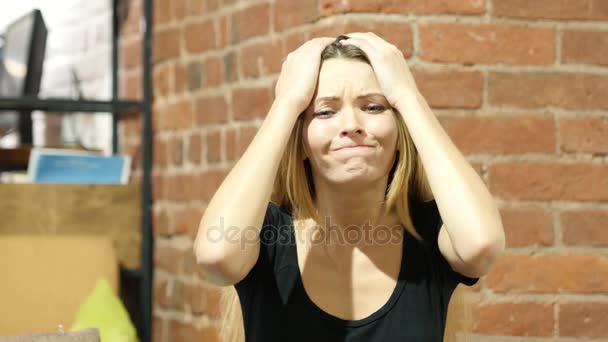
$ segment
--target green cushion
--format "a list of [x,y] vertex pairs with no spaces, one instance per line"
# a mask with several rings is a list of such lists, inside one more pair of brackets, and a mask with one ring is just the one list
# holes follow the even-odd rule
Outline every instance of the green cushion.
[[105,278],[101,278],[97,283],[95,288],[87,297],[80,307],[70,330],[75,331],[87,328],[96,328],[100,330],[101,342],[138,342],[136,331],[122,302],[119,297],[115,294]]

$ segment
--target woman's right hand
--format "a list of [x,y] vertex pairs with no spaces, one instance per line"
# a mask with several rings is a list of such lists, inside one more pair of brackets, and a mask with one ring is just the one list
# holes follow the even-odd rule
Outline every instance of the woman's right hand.
[[324,48],[333,42],[336,38],[323,37],[311,39],[300,46],[300,47],[288,54],[282,65],[281,71],[275,87],[275,101],[286,101],[293,107],[295,115],[300,115],[307,108],[311,101],[315,90],[319,72],[321,55]]

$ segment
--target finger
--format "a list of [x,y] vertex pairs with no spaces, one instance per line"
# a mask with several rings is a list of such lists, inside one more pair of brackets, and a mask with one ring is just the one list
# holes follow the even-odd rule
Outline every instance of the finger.
[[359,32],[356,32],[346,35],[353,38],[357,38],[366,41],[372,46],[378,49],[382,46],[382,43],[386,43],[385,41],[378,36],[372,32],[365,32],[367,33]]
[[328,37],[319,37],[311,39],[304,44],[302,45],[320,46],[324,47],[330,44],[334,41],[334,38]]
[[347,39],[340,42],[344,45],[353,45],[358,47],[368,54],[372,53],[372,54],[376,51],[376,47],[373,45],[368,41],[360,38],[354,37]]

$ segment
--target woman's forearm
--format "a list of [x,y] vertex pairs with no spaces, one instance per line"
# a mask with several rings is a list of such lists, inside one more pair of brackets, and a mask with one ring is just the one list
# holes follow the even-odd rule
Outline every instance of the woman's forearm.
[[398,109],[402,116],[421,158],[428,180],[445,226],[455,251],[464,262],[484,262],[479,257],[480,250],[486,249],[490,246],[499,246],[504,244],[504,233],[497,205],[483,181],[454,144],[437,119],[421,94],[413,93],[405,97],[398,105]]
[[211,199],[202,217],[194,245],[194,249],[198,263],[203,266],[213,279],[208,279],[220,285],[232,283],[247,272],[257,259],[259,248],[259,234],[282,155],[296,121],[296,116],[289,111],[293,110],[289,103],[275,101],[266,118],[252,141],[243,154],[225,178]]

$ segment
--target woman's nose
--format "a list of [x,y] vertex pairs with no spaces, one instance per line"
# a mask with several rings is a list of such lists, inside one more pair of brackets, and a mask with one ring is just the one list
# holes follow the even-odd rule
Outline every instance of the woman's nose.
[[358,113],[354,109],[350,108],[344,108],[340,114],[341,118],[341,129],[340,136],[346,136],[354,134],[363,134],[363,127],[360,120]]

